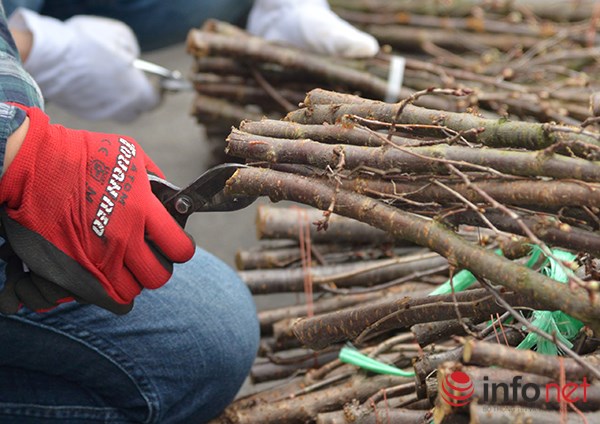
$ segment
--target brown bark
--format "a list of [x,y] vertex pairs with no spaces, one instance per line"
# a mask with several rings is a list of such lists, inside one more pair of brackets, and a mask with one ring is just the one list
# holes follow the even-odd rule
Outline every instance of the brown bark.
[[[236,252],[235,263],[238,270],[248,270],[261,269],[282,268],[301,261],[301,253],[299,247],[283,247],[272,249],[262,249],[240,250]],[[327,245],[323,245],[319,249],[321,253],[326,249]],[[332,246],[334,249],[338,246]]]
[[403,26],[422,28],[435,28],[453,30],[467,31],[476,33],[497,34],[509,33],[541,39],[554,36],[560,32],[568,34],[569,39],[585,45],[587,41],[577,28],[569,25],[546,21],[538,25],[527,22],[508,22],[504,20],[487,18],[483,16],[455,17],[427,15],[410,13],[389,14],[373,12],[369,13],[365,12],[347,10],[342,7],[336,11],[341,17],[350,22],[359,25],[375,25],[382,26],[386,25]]
[[[498,366],[503,368],[546,376],[555,380],[559,380],[561,372],[564,372],[567,380],[574,381],[582,380],[584,376],[590,381],[594,379],[594,375],[572,359],[568,358],[564,358],[562,368],[558,357],[540,354],[529,350],[518,350],[513,348],[470,339],[465,342],[463,357],[463,362],[483,366]],[[584,357],[587,362],[596,367],[600,366],[600,357],[596,355]]]
[[261,339],[259,351],[262,354],[277,352],[289,350],[302,347],[300,341],[296,338],[290,338],[283,340],[277,340],[272,337],[264,337]]
[[[397,329],[404,329],[420,323],[456,319],[458,310],[463,318],[471,318],[476,322],[484,319],[492,314],[505,312],[488,294],[485,289],[475,289],[450,295],[430,296],[423,298],[413,298],[407,297],[393,301],[381,302],[371,305],[353,308],[309,318],[301,319],[294,324],[294,333],[303,345],[316,350],[321,349],[331,344],[347,340],[353,340],[366,331],[373,333]],[[505,298],[512,305],[526,305],[533,307],[530,299],[510,293],[506,293]]]
[[297,372],[303,370],[318,368],[338,357],[339,352],[337,349],[336,351],[320,353],[308,358],[300,360],[296,363],[277,364],[269,362],[261,363],[253,365],[250,374],[250,379],[253,385],[269,381],[280,380],[291,376]]
[[[243,78],[250,81],[252,77],[251,67],[244,61],[234,57],[214,56],[207,56],[205,57],[196,57],[194,63],[192,71],[196,73],[191,78],[193,82],[199,77],[208,76],[213,77],[217,76],[226,77],[232,76],[238,78]],[[306,84],[314,86],[318,85],[318,80],[311,77],[299,69],[292,69],[274,68],[267,66],[260,66],[255,63],[253,65],[259,66],[261,74],[272,83],[277,85],[281,84],[291,88],[298,89],[299,85]]]
[[[311,246],[315,260],[322,264],[333,264],[367,260],[381,259],[406,255],[416,252],[422,248],[416,247],[388,247],[384,245],[380,247],[368,246],[347,246],[335,244],[319,244]],[[238,270],[282,268],[289,266],[301,264],[301,252],[299,247],[284,247],[276,248],[268,248],[241,250],[236,253],[235,262]],[[319,258],[315,258],[318,254]]]
[[251,424],[262,423],[267,424],[271,423],[275,424],[284,423],[292,424],[297,423],[302,424],[316,417],[319,413],[339,409],[342,405],[355,399],[362,401],[382,388],[397,385],[408,381],[406,378],[383,376],[368,378],[358,374],[346,383],[315,392],[276,402],[260,403],[253,407],[244,409],[237,409],[234,404],[225,410],[224,415],[210,423],[215,424]]
[[197,94],[195,98],[192,113],[204,122],[211,122],[211,118],[218,119],[220,127],[224,127],[224,122],[229,122],[229,128],[233,125],[238,125],[239,122],[245,119],[252,119],[257,120],[261,119],[264,115],[252,111],[245,107],[234,104],[225,100]]
[[423,271],[441,266],[447,263],[446,259],[436,254],[429,254],[425,257],[421,255],[371,261],[354,262],[346,264],[319,266],[314,266],[306,270],[302,268],[290,268],[240,271],[238,274],[253,294],[262,294],[286,292],[304,292],[305,276],[310,272],[314,291],[322,291],[322,285],[333,283],[337,288],[357,287],[371,287],[406,276],[418,271]]
[[275,343],[282,344],[284,345],[294,341],[296,338],[292,330],[293,324],[297,319],[295,318],[285,318],[279,321],[278,321],[273,324],[273,335],[275,339]]
[[577,179],[585,181],[600,182],[600,165],[596,162],[554,154],[541,154],[536,152],[492,149],[484,149],[456,146],[440,145],[420,147],[404,147],[400,149],[387,147],[364,147],[342,144],[328,145],[307,139],[291,141],[287,139],[266,137],[246,133],[233,129],[227,140],[226,154],[250,160],[277,163],[288,163],[309,165],[322,169],[335,168],[343,155],[345,162],[345,168],[350,170],[366,167],[382,170],[397,170],[404,173],[425,173],[448,174],[447,161],[453,161],[459,169],[474,170],[472,165],[493,169],[504,174],[528,177],[549,177],[561,179]]
[[378,13],[412,13],[424,15],[452,16],[459,17],[469,16],[475,7],[482,7],[495,13],[507,14],[513,11],[525,8],[538,17],[559,21],[574,21],[587,19],[593,14],[594,0],[584,0],[574,3],[568,0],[549,2],[545,0],[507,0],[495,1],[490,3],[478,0],[430,1],[415,0],[401,1],[379,0],[330,0],[332,7]]
[[[520,214],[522,222],[541,240],[551,245],[577,251],[589,253],[596,256],[600,255],[600,237],[598,233],[592,232],[587,229],[580,229],[564,223],[552,216],[537,216],[534,214]],[[491,210],[481,212],[494,226],[500,230],[524,236],[528,236],[523,229],[516,221],[500,211]],[[486,223],[482,219],[480,214],[468,211],[463,213],[458,213],[448,217],[447,221],[456,225],[461,224],[473,225],[486,227]]]
[[364,30],[378,39],[381,43],[390,45],[399,51],[411,51],[418,50],[424,45],[428,43],[456,52],[480,51],[482,47],[494,48],[505,52],[511,49],[516,45],[521,45],[526,49],[530,48],[541,41],[539,37],[509,33],[496,34],[492,33],[475,33],[453,29],[437,28],[421,28],[413,26],[387,25],[365,25]]
[[[451,350],[445,352],[426,354],[414,361],[413,366],[415,373],[415,378],[417,394],[419,398],[427,398],[427,386],[426,388],[427,379],[431,374],[435,370],[442,364],[446,362],[457,362],[461,360],[464,352],[464,346],[459,346]],[[512,329],[508,329],[498,336],[501,343],[507,342],[512,346],[516,346],[524,339],[525,335],[521,332]],[[497,347],[496,334],[490,334],[483,339]]]
[[567,286],[485,250],[468,243],[442,225],[404,212],[358,194],[335,189],[317,182],[313,179],[276,172],[271,170],[246,168],[237,171],[228,182],[227,190],[232,193],[252,195],[268,195],[275,200],[287,199],[325,210],[333,204],[333,211],[341,215],[358,219],[388,232],[397,238],[407,240],[426,247],[448,258],[450,263],[469,270],[476,276],[504,286],[530,299],[544,310],[561,310],[587,324],[595,331],[600,331],[600,299],[590,299],[586,290]]
[[270,43],[262,39],[248,34],[243,37],[231,37],[192,29],[188,35],[187,44],[188,52],[197,57],[213,55],[233,56],[246,59],[251,59],[255,62],[275,63],[289,69],[301,69],[318,77],[328,84],[344,84],[376,98],[384,98],[387,90],[387,84],[384,80],[364,72],[336,64],[321,56],[305,52],[300,56],[296,50]]
[[300,226],[309,225],[311,243],[352,243],[353,245],[373,243],[388,243],[394,241],[386,232],[357,220],[337,215],[331,215],[328,219],[328,226],[326,230],[319,230],[316,222],[325,220],[324,212],[310,208],[280,208],[269,205],[260,205],[257,210],[256,221],[256,231],[258,240],[271,239],[284,239],[299,240]]
[[[503,119],[495,120],[485,119],[472,114],[448,112],[427,109],[412,105],[405,105],[396,122],[403,124],[434,124],[443,125],[456,131],[465,131],[474,128],[486,128],[483,132],[465,137],[471,141],[478,142],[490,147],[502,147],[523,148],[533,150],[542,149],[563,139],[563,135],[545,130],[543,124],[507,120]],[[393,122],[398,112],[399,104],[391,104],[363,99],[348,95],[342,95],[324,90],[316,89],[308,93],[304,103],[306,107],[288,114],[286,120],[304,124],[321,124],[325,122],[334,123],[339,120],[345,115],[350,114],[385,122]],[[569,139],[578,140],[598,146],[600,143],[589,137],[576,134],[570,134]]]
[[[394,293],[406,293],[415,290],[417,291],[425,289],[425,285],[415,284],[408,284],[384,291],[360,294],[341,295],[320,299],[316,301],[312,304],[312,309],[315,314],[320,314],[333,311],[360,304],[362,304],[386,297]],[[258,311],[258,317],[261,328],[261,334],[267,335],[272,333],[272,327],[274,323],[287,318],[297,318],[307,316],[308,307],[305,303],[300,305],[288,306],[268,310]]]
[[421,323],[416,324],[410,327],[411,332],[414,334],[416,342],[422,347],[424,347],[430,344],[447,338],[451,336],[461,336],[466,335],[465,326],[470,327],[474,325],[473,320],[468,318],[462,320],[452,319],[440,321]]
[[[262,88],[257,86],[252,86],[246,80],[238,85],[225,82],[211,83],[198,83],[195,85],[197,93],[201,95],[222,100],[226,100],[236,104],[249,105],[257,105],[268,111],[279,111],[284,114],[287,110],[276,103],[271,95]],[[277,90],[281,96],[291,103],[296,105],[304,99],[304,92],[288,89],[280,86]]]
[[277,120],[264,120],[258,121],[245,121],[240,124],[240,130],[251,134],[260,135],[268,137],[276,137],[292,139],[300,139],[309,138],[316,141],[333,144],[337,143],[341,143],[375,147],[384,145],[384,142],[370,131],[352,126],[340,126],[304,125],[292,122]]
[[[563,180],[551,181],[528,180],[502,181],[476,180],[472,181],[482,190],[501,203],[508,205],[534,207],[560,207],[572,205],[595,207],[600,207],[600,185],[592,183],[587,183]],[[435,202],[443,204],[454,203],[461,203],[459,199],[447,190],[428,181],[420,182],[407,182],[402,180],[391,182],[380,180],[361,178],[344,180],[344,188],[373,197],[396,196],[401,196],[416,202]],[[462,182],[446,181],[442,178],[439,178],[446,186],[459,193],[468,200],[477,203],[486,201],[478,193]]]

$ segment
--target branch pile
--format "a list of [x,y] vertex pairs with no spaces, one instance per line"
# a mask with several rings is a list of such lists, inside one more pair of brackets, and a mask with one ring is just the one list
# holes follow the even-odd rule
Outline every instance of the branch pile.
[[[227,152],[253,166],[239,170],[227,183],[230,193],[293,201],[316,209],[260,207],[256,228],[263,245],[237,255],[240,275],[256,296],[272,296],[277,293],[303,293],[301,302],[261,311],[261,356],[251,372],[255,383],[278,382],[232,404],[216,422],[228,423],[281,422],[297,423],[440,422],[596,422],[600,413],[600,396],[597,335],[600,330],[597,258],[599,254],[600,168],[598,161],[600,134],[582,127],[487,118],[475,114],[426,109],[406,101],[390,104],[324,90],[312,90],[304,99],[302,108],[289,113],[284,120],[245,121],[227,137]],[[553,329],[536,327],[536,311],[561,311],[582,324],[566,343]],[[386,376],[336,359],[348,341],[367,357],[409,372]],[[558,347],[564,358],[516,348],[530,333]],[[429,295],[447,279],[458,284],[458,274],[468,269],[477,281],[468,288]],[[561,283],[541,272],[542,260],[529,255],[533,246],[560,267],[566,280]],[[466,394],[455,383],[465,375],[471,384],[467,404],[454,406],[447,401]],[[574,260],[560,260],[556,249],[573,253]],[[533,386],[550,394],[535,398]]]
[[[416,104],[436,109],[458,112],[475,111],[491,118],[505,117],[537,122],[551,122],[578,125],[600,112],[600,105],[594,105],[590,111],[590,96],[600,89],[599,36],[596,31],[599,22],[600,7],[593,8],[593,0],[575,2],[568,0],[553,2],[551,7],[538,0],[510,2],[464,1],[459,2],[335,0],[332,5],[341,16],[378,38],[383,48],[375,58],[351,60],[317,55],[298,49],[270,43],[223,22],[209,21],[200,29],[190,31],[187,44],[188,51],[195,61],[191,74],[197,93],[192,113],[214,139],[222,138],[243,119],[280,118],[295,108],[307,92],[315,88],[322,88],[378,100],[396,101],[435,87],[440,90],[461,91],[469,94],[459,98],[431,96],[417,98]],[[405,59],[402,88],[391,89],[388,83],[394,57],[399,55]],[[569,17],[576,21],[565,21]]]

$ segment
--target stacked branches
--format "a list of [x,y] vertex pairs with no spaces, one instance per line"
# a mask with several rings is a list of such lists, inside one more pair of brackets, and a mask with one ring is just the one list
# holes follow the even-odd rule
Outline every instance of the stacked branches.
[[[551,422],[584,417],[589,423],[597,419],[600,406],[597,335],[600,330],[597,259],[598,253],[600,167],[597,161],[599,133],[571,126],[485,118],[478,115],[427,109],[404,102],[389,104],[323,90],[312,90],[303,101],[304,108],[289,113],[284,121],[244,121],[228,138],[227,152],[254,165],[240,170],[228,182],[228,191],[239,195],[268,196],[274,201],[289,200],[311,206],[323,212],[262,208],[257,226],[261,238],[297,239],[301,245],[288,245],[249,252],[237,256],[241,275],[256,295],[302,291],[308,294],[304,303],[261,312],[262,358],[252,371],[256,382],[286,378],[286,383],[234,402],[218,422],[306,422],[329,423],[370,422],[446,422],[510,422],[521,419],[531,422]],[[487,382],[509,385],[518,376],[523,385],[578,384],[573,397],[534,400],[524,396],[486,398]],[[569,346],[532,326],[532,310],[562,311],[585,324]],[[414,377],[374,375],[334,358],[348,340],[366,355],[414,372]],[[575,253],[578,259],[560,263],[568,277],[567,285],[539,273],[538,265],[524,266],[532,245],[551,256],[556,247]],[[455,408],[444,401],[442,384],[457,371],[465,372],[473,383],[475,403]],[[469,290],[427,297],[435,285],[465,269],[471,270],[477,281]],[[556,343],[567,358],[551,357],[515,348],[531,331]],[[313,264],[306,264],[307,252],[311,252]],[[315,243],[307,249],[307,238]],[[503,257],[493,251],[502,248]]]
[[[209,21],[202,28],[189,32],[188,51],[195,59],[191,75],[197,94],[192,113],[214,139],[221,139],[243,119],[279,118],[297,107],[307,91],[318,88],[359,95],[368,99],[396,101],[436,86],[441,94],[460,90],[469,94],[459,98],[431,96],[417,98],[416,104],[435,109],[458,112],[473,111],[494,119],[502,117],[538,122],[551,122],[579,125],[600,111],[600,104],[590,109],[590,96],[600,88],[599,37],[596,32],[599,13],[592,0],[575,2],[568,0],[552,2],[551,6],[537,0],[503,2],[471,1],[449,2],[336,0],[331,2],[334,10],[347,20],[378,38],[382,46],[381,52],[374,58],[354,60],[316,55],[305,51],[268,42],[223,22]],[[397,92],[388,86],[391,64],[397,54],[406,58],[402,88]]]
[[331,0],[331,5],[338,14],[353,24],[376,37],[382,45],[390,47],[394,53],[408,56],[406,85],[419,91],[430,86],[453,88],[469,88],[473,90],[471,106],[523,119],[578,124],[588,117],[587,99],[599,88],[598,71],[598,58],[600,37],[597,32],[600,13],[600,5],[592,0],[573,2],[569,0],[548,1],[532,0],[506,1],[424,1],[402,0],[385,1],[355,0]]
[[[276,208],[265,204],[258,207],[256,222],[257,236],[261,243],[253,249],[239,251],[236,258],[239,275],[259,302],[271,306],[259,312],[261,331],[261,347],[258,360],[251,372],[251,381],[256,384],[287,377],[305,369],[319,367],[336,359],[342,344],[337,342],[319,351],[303,347],[293,333],[293,325],[296,320],[308,316],[319,316],[346,308],[364,307],[394,301],[406,295],[423,297],[446,279],[448,264],[444,257],[413,244],[393,240],[382,231],[355,220],[335,215],[330,216],[327,231],[319,231],[313,223],[323,218],[320,210],[296,207]],[[313,295],[306,291],[306,279],[309,274]],[[403,355],[402,362],[409,366],[409,356]],[[272,307],[271,298],[282,306]],[[299,294],[305,294],[299,302]],[[470,238],[477,236],[471,231]]]

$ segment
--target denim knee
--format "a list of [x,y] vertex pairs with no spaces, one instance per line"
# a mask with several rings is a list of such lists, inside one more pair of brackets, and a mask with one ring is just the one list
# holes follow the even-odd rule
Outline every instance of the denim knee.
[[202,422],[218,415],[235,397],[249,373],[258,349],[259,339],[259,324],[253,299],[248,289],[231,268],[212,255],[199,249],[192,263],[182,265],[176,274],[177,278],[167,283],[176,285],[181,277],[187,281],[193,281],[192,275],[202,276],[202,287],[192,294],[202,298],[195,304],[203,310],[195,311],[197,324],[195,337],[201,354],[196,356],[196,363],[193,368],[200,373],[196,376],[197,386],[179,405],[174,405],[174,409],[180,409],[181,405],[189,402],[198,404],[197,414],[193,415],[196,422]]
[[[7,414],[16,417],[29,417],[32,402],[37,404],[35,413],[48,417],[60,417],[63,423],[75,423],[84,413],[88,422],[125,422],[120,417],[128,417],[127,421],[165,424],[202,423],[218,415],[234,398],[248,374],[258,349],[259,325],[253,300],[247,288],[232,269],[211,254],[199,249],[189,263],[176,265],[172,279],[161,289],[144,291],[136,300],[133,310],[125,316],[116,316],[97,307],[68,303],[42,315],[24,311],[15,317],[0,317],[3,337],[11,342],[0,347],[0,363],[28,372],[15,375],[5,368],[7,379],[0,384],[11,395],[3,400],[12,406],[3,413],[0,407],[0,419]],[[74,398],[76,387],[86,387],[91,389]],[[23,391],[16,390],[10,375],[24,387]],[[35,390],[37,400],[26,387],[45,387]],[[69,385],[64,384],[63,376],[68,376]]]

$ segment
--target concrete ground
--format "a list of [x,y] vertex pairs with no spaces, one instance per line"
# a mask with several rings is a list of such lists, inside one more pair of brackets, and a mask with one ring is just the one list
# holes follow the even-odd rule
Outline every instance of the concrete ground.
[[[132,123],[122,124],[110,121],[94,122],[83,120],[68,114],[52,104],[47,104],[47,110],[55,123],[60,123],[68,127],[107,132],[115,132],[134,137],[164,172],[170,181],[181,186],[190,182],[207,169],[210,164],[210,149],[203,130],[190,115],[194,93],[169,93],[157,109],[144,115]],[[256,243],[254,227],[256,204],[244,210],[227,213],[209,213],[192,215],[185,229],[193,235],[198,245],[214,254],[229,264],[233,266],[235,253],[239,248],[250,247]],[[192,59],[186,54],[184,43],[144,55],[142,58],[172,69],[180,69],[185,75],[191,67]],[[269,200],[259,200],[265,203]]]

